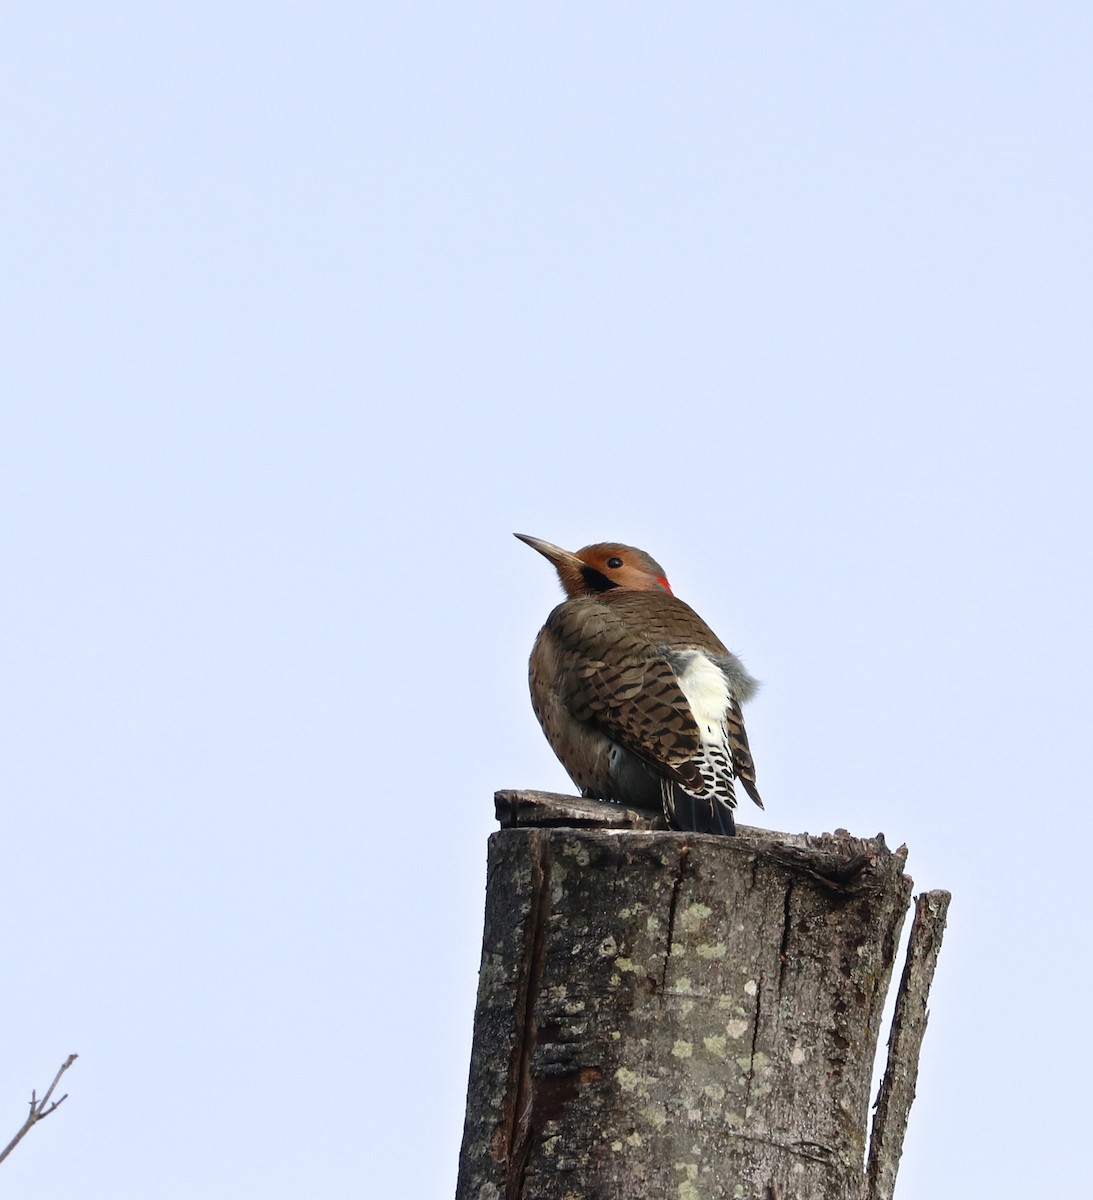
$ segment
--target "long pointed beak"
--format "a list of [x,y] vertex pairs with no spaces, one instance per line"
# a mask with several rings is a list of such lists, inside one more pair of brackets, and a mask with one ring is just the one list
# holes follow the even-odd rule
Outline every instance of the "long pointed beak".
[[537,551],[545,557],[558,569],[567,566],[578,571],[585,565],[576,555],[544,540],[515,532],[514,536]]

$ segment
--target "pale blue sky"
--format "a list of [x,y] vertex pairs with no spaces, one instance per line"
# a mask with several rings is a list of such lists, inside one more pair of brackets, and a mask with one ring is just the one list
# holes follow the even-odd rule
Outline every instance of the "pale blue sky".
[[0,1015],[0,1142],[70,1050],[69,1101],[0,1168],[6,1193],[21,1200],[452,1195],[479,953],[486,844],[496,787],[568,787],[529,710],[525,656],[558,591],[548,564],[510,537],[514,529],[570,546],[612,538],[642,545],[765,685],[747,721],[772,829],[877,833],[908,844],[915,883],[954,891],[899,1200],[1068,1195],[1087,1172],[1089,935],[1086,927],[1091,649],[1091,9],[1079,4],[764,5],[187,3],[10,4],[0,47],[2,370],[2,891],[7,945]]

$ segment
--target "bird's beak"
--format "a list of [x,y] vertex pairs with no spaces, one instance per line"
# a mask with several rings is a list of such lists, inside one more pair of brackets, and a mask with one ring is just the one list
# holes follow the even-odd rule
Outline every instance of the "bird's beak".
[[517,533],[513,535],[537,551],[545,557],[560,571],[566,568],[578,571],[586,565],[576,555],[544,540]]

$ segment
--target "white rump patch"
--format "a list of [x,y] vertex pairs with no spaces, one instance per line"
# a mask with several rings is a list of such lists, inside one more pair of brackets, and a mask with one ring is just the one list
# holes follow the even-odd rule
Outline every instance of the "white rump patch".
[[724,736],[724,720],[732,698],[729,683],[723,671],[703,651],[675,651],[672,666],[700,731],[703,742],[721,742]]
[[702,780],[692,782],[683,790],[692,797],[709,799],[730,809],[735,806],[734,783],[735,771],[727,729],[727,713],[734,699],[731,682],[718,662],[701,650],[671,648],[666,655],[697,726],[700,740],[698,753],[690,760]]

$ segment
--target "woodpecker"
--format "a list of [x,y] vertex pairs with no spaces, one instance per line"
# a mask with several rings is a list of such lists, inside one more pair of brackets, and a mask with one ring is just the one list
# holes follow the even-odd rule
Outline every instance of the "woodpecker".
[[597,543],[572,553],[541,539],[515,534],[553,563],[567,598],[549,614],[531,653],[529,678],[533,707],[550,745],[584,797],[662,809],[673,829],[734,835],[735,780],[762,809],[741,709],[759,685],[692,608],[673,594],[663,568],[644,551],[618,543]]

